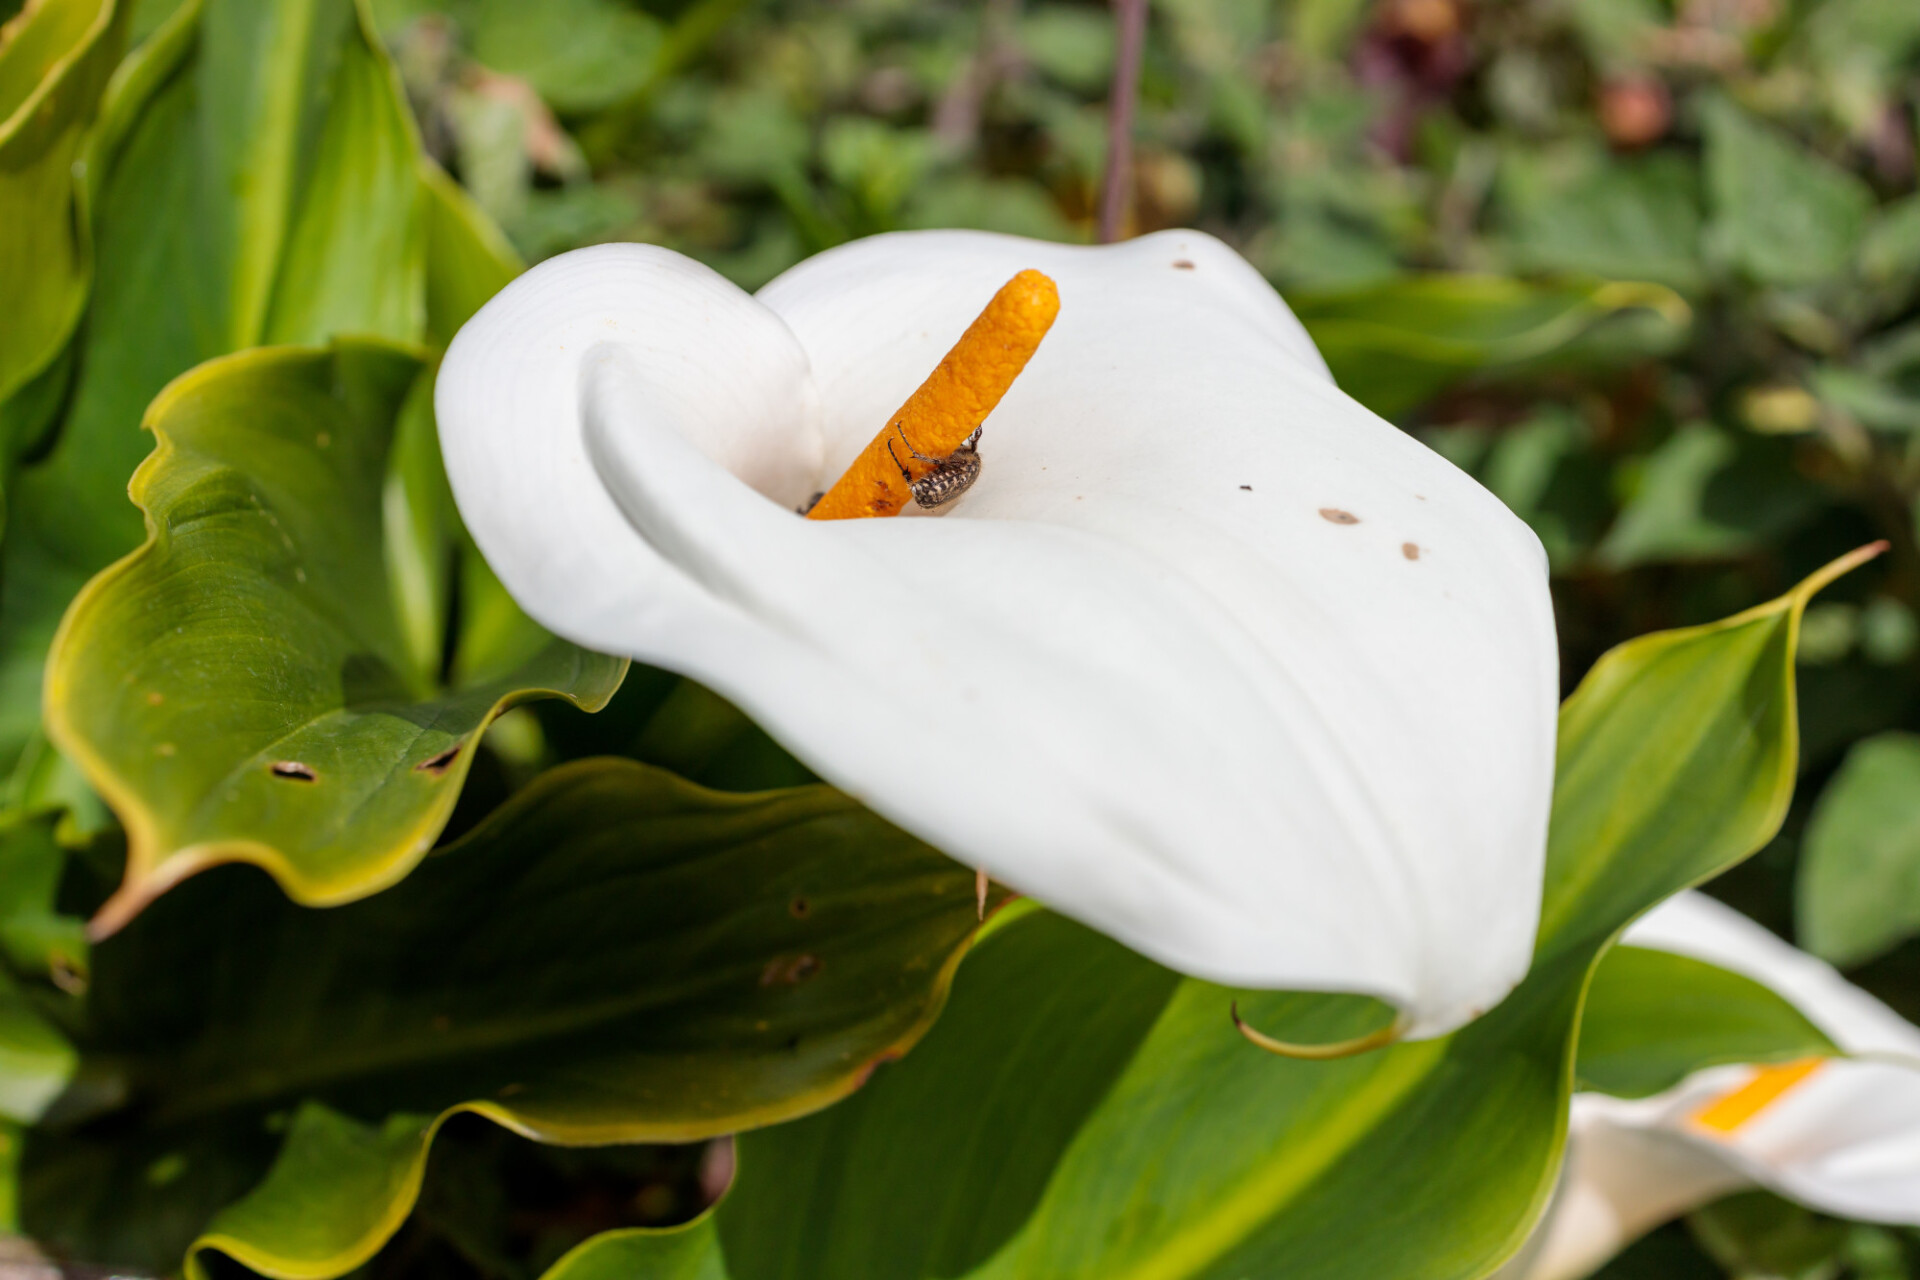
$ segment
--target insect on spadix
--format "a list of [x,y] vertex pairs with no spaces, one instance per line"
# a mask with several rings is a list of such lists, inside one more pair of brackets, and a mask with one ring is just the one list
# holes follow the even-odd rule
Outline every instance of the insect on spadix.
[[983,428],[978,426],[951,454],[938,458],[922,454],[914,448],[896,423],[895,430],[913,457],[932,466],[932,470],[916,480],[898,458],[890,438],[887,442],[888,451],[907,483],[917,505],[925,509],[936,509],[954,500],[967,491],[980,476],[982,462],[977,447]]

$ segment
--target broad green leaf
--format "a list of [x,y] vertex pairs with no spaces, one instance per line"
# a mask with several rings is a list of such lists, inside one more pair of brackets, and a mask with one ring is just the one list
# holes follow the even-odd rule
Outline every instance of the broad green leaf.
[[1808,950],[1837,965],[1852,966],[1872,960],[1920,931],[1920,735],[1891,731],[1857,743],[1816,804],[1806,834],[1797,887],[1796,922],[1800,940]]
[[1683,323],[1689,310],[1673,292],[1654,284],[1605,283],[1537,285],[1502,277],[1433,275],[1404,277],[1380,284],[1335,291],[1290,291],[1288,299],[1343,389],[1383,416],[1402,414],[1471,372],[1538,359],[1566,345],[1610,315],[1631,308],[1648,308],[1673,324]]
[[52,452],[19,476],[0,559],[0,768],[9,768],[38,729],[46,652],[63,610],[90,577],[141,544],[141,513],[126,500],[126,483],[152,442],[139,428],[146,406],[172,379],[208,359],[266,341],[321,342],[338,333],[420,339],[428,293],[421,161],[404,97],[350,0],[188,0],[118,69],[87,156],[98,270],[85,323],[75,344],[76,374]]
[[1629,498],[1594,554],[1599,564],[1617,571],[1648,563],[1710,559],[1742,554],[1769,539],[1779,537],[1815,512],[1820,492],[1787,464],[1790,443],[1734,434],[1703,422],[1684,426],[1641,461]]
[[431,450],[431,419],[420,425],[432,373],[414,353],[381,344],[343,341],[330,349],[271,348],[214,361],[179,380],[155,402],[148,419],[158,445],[131,488],[151,527],[148,544],[93,580],[70,608],[48,664],[48,732],[115,808],[129,834],[125,883],[94,923],[108,932],[180,879],[217,862],[246,861],[267,868],[298,901],[319,904],[345,902],[393,884],[420,860],[447,820],[485,728],[503,709],[533,696],[561,696],[593,709],[617,688],[625,662],[584,652],[527,624],[491,636],[492,652],[475,673],[439,672],[440,622],[398,608],[406,558],[390,551],[417,527],[391,515],[389,477],[410,416]]
[[1789,137],[1757,121],[1723,98],[1710,98],[1705,109],[1706,174],[1720,249],[1735,266],[1760,283],[1784,285],[1816,283],[1842,273],[1851,261],[1874,200],[1864,181],[1804,148]]
[[[1590,972],[1619,930],[1649,905],[1744,858],[1778,829],[1794,780],[1793,648],[1800,615],[1811,593],[1872,551],[1839,561],[1780,599],[1715,625],[1642,637],[1606,655],[1564,706],[1542,922],[1532,972],[1506,1001],[1455,1035],[1329,1063],[1279,1060],[1251,1050],[1227,1021],[1230,1000],[1260,1028],[1295,1041],[1333,1041],[1378,1026],[1383,1013],[1370,1002],[1332,996],[1236,992],[1185,979],[1171,991],[1142,980],[1132,1010],[1110,1008],[1119,985],[1087,961],[1100,940],[1078,933],[1081,961],[1026,967],[1035,995],[996,1002],[999,1017],[976,1044],[943,1049],[938,1029],[925,1050],[883,1073],[867,1095],[795,1127],[745,1136],[736,1186],[710,1218],[681,1232],[622,1234],[575,1254],[649,1276],[657,1249],[735,1280],[916,1280],[949,1275],[1025,1216],[970,1279],[1235,1280],[1248,1276],[1461,1278],[1485,1274],[1521,1244],[1558,1177],[1579,1013]],[[885,1152],[889,1169],[971,1168],[975,1150],[1001,1153],[1023,1136],[992,1096],[974,1111],[968,1085],[1027,1040],[1099,1021],[1152,1020],[1118,1074],[1079,1069],[1078,1047],[1050,1051],[1050,1072],[1069,1072],[1070,1093],[1049,1105],[1088,1116],[1057,1156],[1031,1147],[1007,1161],[1019,1201],[970,1237],[966,1216],[993,1189],[986,1174],[871,1179],[854,1153]],[[979,973],[1043,923],[1020,922],[982,946]],[[955,991],[954,1016],[970,1001],[971,964]],[[952,1133],[954,1111],[978,1116],[963,1137]]]
[[[56,358],[84,308],[92,265],[84,189],[74,170],[101,96],[124,43],[125,14],[114,0],[40,0],[0,28],[0,228],[0,298],[0,405]],[[19,441],[7,440],[8,462]]]
[[466,193],[435,164],[422,166],[426,197],[426,313],[429,336],[443,346],[480,307],[525,268],[499,227],[492,223]]
[[1697,178],[1691,166],[1672,155],[1655,155],[1640,159],[1614,159],[1595,148],[1546,155],[1517,152],[1503,161],[1500,194],[1511,225],[1513,249],[1519,264],[1529,270],[1586,274],[1603,278],[1651,280],[1683,289],[1700,285],[1699,240],[1701,223]]
[[471,12],[474,57],[491,68],[523,78],[556,110],[568,112],[594,111],[633,95],[653,78],[664,34],[660,22],[644,11],[617,0],[552,0],[532,6],[517,0],[476,0]]
[[[97,949],[83,1046],[118,1109],[74,1133],[35,1135],[25,1164],[24,1217],[32,1234],[86,1257],[171,1267],[192,1234],[275,1275],[338,1275],[363,1261],[411,1207],[432,1118],[467,1109],[539,1140],[579,1144],[694,1140],[807,1113],[857,1088],[878,1061],[904,1053],[934,1020],[976,920],[973,874],[822,785],[742,797],[711,793],[633,762],[598,760],[563,766],[524,789],[470,835],[384,894],[327,912],[293,906],[263,877],[227,868],[183,885]],[[216,1171],[253,1164],[269,1123],[306,1099],[346,1116],[301,1112],[268,1179],[215,1219],[190,1167],[175,1179],[182,1209],[143,1206],[173,1231],[135,1255],[107,1253],[107,1195],[169,1152],[194,1147]]]
[[1789,1001],[1761,983],[1696,959],[1647,948],[1620,945],[1607,952],[1593,973],[1582,1017],[1577,1062],[1577,1087],[1625,1097],[1644,1097],[1670,1088],[1695,1071],[1727,1063],[1764,1063],[1838,1054],[1838,1048]]
[[639,1229],[607,1232],[575,1247],[545,1272],[540,1280],[729,1280],[727,1266],[710,1216],[682,1229],[668,1233]]

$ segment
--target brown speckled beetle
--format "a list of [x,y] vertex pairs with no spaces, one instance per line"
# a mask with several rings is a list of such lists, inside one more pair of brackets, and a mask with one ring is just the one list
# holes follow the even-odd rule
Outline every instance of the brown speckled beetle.
[[935,509],[952,501],[967,491],[979,477],[982,463],[977,447],[983,428],[979,427],[945,458],[935,458],[922,454],[913,447],[896,423],[895,429],[913,457],[920,461],[932,464],[932,470],[918,480],[914,479],[895,453],[891,438],[887,443],[888,451],[907,482],[917,505],[925,509]]

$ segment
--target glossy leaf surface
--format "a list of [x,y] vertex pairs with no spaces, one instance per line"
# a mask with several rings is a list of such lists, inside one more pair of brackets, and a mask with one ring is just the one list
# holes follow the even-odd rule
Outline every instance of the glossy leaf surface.
[[[131,486],[152,530],[146,546],[91,582],[69,611],[49,665],[48,730],[115,808],[130,835],[125,884],[95,923],[111,930],[180,878],[220,861],[256,862],[305,903],[338,903],[378,890],[403,876],[432,844],[456,800],[480,734],[499,711],[531,696],[560,695],[593,709],[610,697],[626,665],[554,639],[521,618],[462,654],[475,674],[440,672],[442,612],[408,613],[407,563],[441,563],[432,535],[447,520],[392,521],[393,472],[409,439],[425,438],[426,485],[438,474],[424,392],[430,372],[413,353],[379,344],[343,343],[329,350],[282,348],[242,354],[195,370],[156,401],[148,420],[159,445]],[[398,551],[424,537],[427,549],[411,559]]]
[[[290,905],[265,878],[229,869],[189,882],[97,949],[86,1051],[114,1076],[111,1096],[131,1105],[29,1150],[24,1198],[30,1231],[87,1257],[171,1267],[192,1234],[273,1274],[336,1275],[355,1267],[408,1213],[435,1116],[471,1109],[529,1136],[562,1143],[688,1141],[803,1114],[855,1089],[877,1061],[905,1051],[938,1013],[959,954],[977,926],[972,874],[823,786],[741,797],[710,793],[633,762],[599,760],[553,770],[390,892],[320,913]],[[173,1184],[193,1204],[171,1215],[147,1207],[146,1217],[175,1225],[115,1254],[113,1190],[169,1154],[261,1172],[267,1124],[307,1098],[334,1110],[298,1112],[270,1177],[208,1225],[190,1169]]]
[[[1452,1036],[1328,1063],[1277,1060],[1250,1049],[1227,1022],[1229,1000],[1261,1030],[1296,1041],[1333,1041],[1378,1026],[1382,1012],[1355,1001],[1305,995],[1236,993],[1194,981],[1139,989],[1132,1015],[1152,1025],[1111,1083],[1064,1051],[1051,1059],[1088,1117],[1057,1157],[1039,1151],[1012,1182],[1044,1186],[1030,1211],[1011,1210],[996,1229],[1008,1236],[968,1277],[1239,1277],[1248,1275],[1465,1277],[1484,1274],[1521,1243],[1557,1177],[1573,1068],[1574,1029],[1590,971],[1619,929],[1654,902],[1743,858],[1776,830],[1791,790],[1796,743],[1791,654],[1805,600],[1851,557],[1777,601],[1715,625],[1643,637],[1607,655],[1564,706],[1545,907],[1533,971],[1501,1006]],[[911,1280],[954,1273],[927,1240],[993,1188],[985,1173],[929,1205],[924,1177],[869,1181],[851,1150],[887,1150],[893,1163],[961,1161],[943,1120],[964,1077],[917,1082],[945,1063],[938,1032],[924,1052],[889,1070],[859,1099],[800,1125],[744,1138],[737,1186],[710,1219],[680,1233],[611,1237],[604,1247],[635,1275],[653,1275],[652,1244],[737,1280]],[[989,1063],[1059,1023],[1091,1022],[1117,985],[1054,963],[1062,982],[998,1005],[999,1022],[968,1050]],[[989,1150],[1010,1140],[1004,1119],[989,1107],[965,1141]],[[981,970],[1040,923],[1020,923],[982,948]],[[897,1096],[910,1099],[873,1134],[864,1126]],[[955,999],[956,1018],[971,995],[964,975]]]
[[92,264],[83,189],[74,172],[103,90],[120,53],[126,22],[114,0],[42,0],[0,27],[0,228],[0,294],[8,303],[0,313],[0,405],[56,357],[84,307]]
[[449,201],[422,189],[422,160],[407,104],[389,63],[351,0],[187,0],[122,64],[103,105],[87,159],[98,272],[74,355],[73,389],[47,430],[59,432],[50,454],[22,471],[12,503],[0,576],[0,768],[11,768],[38,729],[45,657],[62,612],[90,577],[141,544],[141,514],[126,498],[127,480],[153,443],[139,428],[147,406],[170,380],[209,359],[264,342],[322,342],[339,333],[420,340],[434,299],[453,293],[477,224],[470,218],[429,218]]

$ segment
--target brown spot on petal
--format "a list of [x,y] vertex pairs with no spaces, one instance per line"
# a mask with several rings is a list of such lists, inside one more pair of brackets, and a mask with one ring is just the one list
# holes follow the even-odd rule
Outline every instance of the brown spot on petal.
[[1352,525],[1360,522],[1360,518],[1349,512],[1335,508],[1320,508],[1319,513],[1322,518],[1332,523],[1343,525]]
[[1415,561],[1420,558],[1421,550],[1417,544],[1410,542],[1402,543],[1402,554],[1408,561]]
[[1252,486],[1243,484],[1238,487],[1243,491],[1252,492]]
[[1171,265],[1176,269],[1188,271],[1196,270],[1195,263],[1187,259],[1175,259]]

